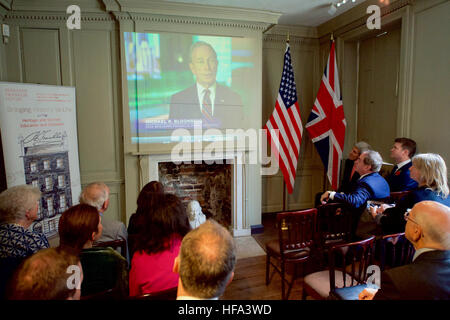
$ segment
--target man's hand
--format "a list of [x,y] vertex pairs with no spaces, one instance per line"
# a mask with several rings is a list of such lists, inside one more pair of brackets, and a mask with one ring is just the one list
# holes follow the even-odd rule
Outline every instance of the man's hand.
[[320,200],[322,204],[326,204],[329,198],[330,191],[327,191],[323,193],[320,199]]
[[377,293],[378,289],[370,288],[365,288],[359,295],[359,300],[372,300],[376,293]]

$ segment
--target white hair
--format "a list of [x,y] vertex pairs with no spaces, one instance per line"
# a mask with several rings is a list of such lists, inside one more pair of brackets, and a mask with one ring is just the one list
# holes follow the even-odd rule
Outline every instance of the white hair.
[[98,210],[102,209],[104,203],[108,200],[109,196],[108,188],[106,184],[102,182],[94,182],[87,185],[82,191],[79,198],[80,203],[84,204],[88,204],[94,207]]
[[37,200],[40,200],[41,194],[39,189],[30,185],[18,185],[10,188],[0,193],[0,222],[5,223],[15,223],[25,218],[27,212],[35,208]]

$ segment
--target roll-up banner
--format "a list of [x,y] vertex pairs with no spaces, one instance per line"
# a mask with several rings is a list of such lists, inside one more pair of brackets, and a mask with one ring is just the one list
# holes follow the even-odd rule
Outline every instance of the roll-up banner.
[[39,206],[38,217],[30,227],[33,230],[43,232],[48,238],[56,235],[58,231],[58,224],[61,213],[77,202],[81,190],[78,151],[76,116],[75,88],[58,86],[0,82],[0,124],[7,183],[8,187],[24,184],[32,185],[39,188],[42,194]]

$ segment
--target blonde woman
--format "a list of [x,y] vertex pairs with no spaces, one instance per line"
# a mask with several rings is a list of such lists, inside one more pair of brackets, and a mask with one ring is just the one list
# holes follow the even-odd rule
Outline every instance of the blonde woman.
[[447,181],[447,170],[446,165],[443,159],[440,155],[431,153],[417,154],[412,159],[412,165],[409,169],[411,178],[418,183],[418,187],[410,192],[407,196],[400,200],[396,207],[387,209],[382,206],[377,209],[371,209],[372,215],[380,226],[384,234],[389,234],[403,232],[405,231],[405,221],[403,216],[407,209],[411,209],[416,203],[426,200],[430,200],[438,202],[450,207],[449,187]]

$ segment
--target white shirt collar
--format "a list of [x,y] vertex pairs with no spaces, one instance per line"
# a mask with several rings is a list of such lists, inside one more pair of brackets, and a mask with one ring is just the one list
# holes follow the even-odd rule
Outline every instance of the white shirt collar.
[[437,249],[426,248],[422,248],[417,250],[416,250],[413,257],[412,261],[416,260],[416,259],[420,254],[431,251],[435,251]]
[[360,176],[359,180],[360,180],[364,177],[368,175],[373,173],[374,172],[371,172],[367,173],[363,175]]
[[412,161],[410,160],[412,159],[408,159],[408,160],[401,162],[397,164],[397,170],[398,170],[402,167]]

